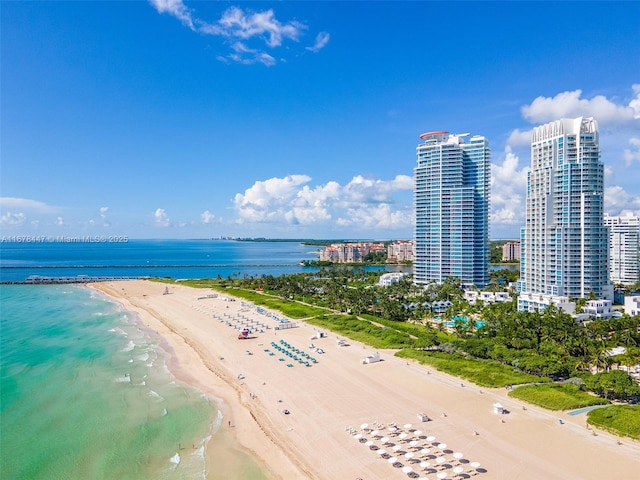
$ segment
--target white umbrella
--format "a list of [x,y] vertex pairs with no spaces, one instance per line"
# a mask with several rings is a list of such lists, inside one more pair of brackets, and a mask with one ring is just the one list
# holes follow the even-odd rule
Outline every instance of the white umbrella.
[[454,473],[459,474],[460,474],[464,471],[463,467],[458,466],[453,469]]
[[407,424],[404,425],[405,430],[406,429],[410,429],[412,428],[412,424],[407,423]]
[[385,444],[389,442],[389,438],[387,437],[383,437],[379,440],[384,444]]
[[410,459],[412,459],[414,457],[414,453],[410,452],[408,452],[404,454],[405,458]]
[[446,458],[441,456],[436,458],[436,462],[439,464],[443,464],[446,460]]
[[471,462],[470,465],[472,468],[476,469],[480,467],[480,463],[478,462]]
[[397,462],[397,458],[392,456],[388,460],[389,463],[392,464]]
[[399,445],[395,445],[392,447],[393,451],[398,451],[403,447]]
[[436,439],[435,436],[429,436],[425,439],[430,442],[436,441],[434,440]]
[[430,453],[430,449],[426,448],[422,448],[424,449],[421,449],[420,453],[424,455],[428,455]]
[[441,472],[437,474],[438,479],[442,479],[441,480],[446,478],[447,476],[447,472]]
[[363,430],[367,429],[370,426],[366,423],[362,423],[364,424],[361,424],[360,428]]
[[375,437],[378,436],[379,436],[379,431],[377,430],[373,430],[371,433],[371,435]]
[[408,434],[403,432],[404,433],[401,433],[398,437],[402,440],[406,439],[408,436]]
[[363,438],[363,435],[359,433],[357,434],[356,435],[355,433],[354,438],[359,440],[359,439]]
[[380,449],[376,452],[381,456],[386,454],[388,452],[384,449]]
[[369,440],[367,441],[366,441],[364,445],[368,447],[372,446],[374,443],[373,441]]
[[420,467],[424,469],[426,469],[430,467],[431,466],[430,462],[426,461],[422,461],[420,464]]
[[414,440],[413,440],[409,442],[410,446],[412,447],[416,447],[419,443],[418,441]]
[[390,426],[388,429],[389,431],[394,432],[398,430],[398,428],[394,426]]
[[454,458],[458,460],[462,458],[464,457],[462,456],[464,456],[462,452],[455,452],[453,455]]
[[413,471],[412,467],[408,466],[404,466],[402,469],[403,473],[408,474],[412,472],[414,472]]
[[420,430],[416,430],[412,433],[414,433],[414,435],[419,436],[423,434],[424,433]]
[[441,444],[438,444],[438,448],[442,450],[446,449],[447,448],[447,444],[443,443],[439,443]]

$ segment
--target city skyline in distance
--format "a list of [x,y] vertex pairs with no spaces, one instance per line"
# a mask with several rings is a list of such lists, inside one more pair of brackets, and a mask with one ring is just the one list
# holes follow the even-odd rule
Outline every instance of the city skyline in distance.
[[634,2],[591,2],[583,9],[572,3],[550,3],[453,2],[171,2],[6,2],[2,9],[2,148],[0,222],[3,235],[124,235],[130,238],[211,238],[220,237],[413,239],[413,169],[420,134],[430,131],[469,132],[487,137],[491,151],[490,239],[517,238],[523,224],[531,129],[562,118],[594,117],[598,123],[605,174],[605,212],[615,216],[627,211],[640,216],[640,72],[634,59],[640,57],[640,33],[637,27],[640,5]]

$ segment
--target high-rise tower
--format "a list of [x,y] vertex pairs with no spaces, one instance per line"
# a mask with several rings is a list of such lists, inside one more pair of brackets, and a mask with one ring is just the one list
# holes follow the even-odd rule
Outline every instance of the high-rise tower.
[[454,135],[447,132],[430,132],[419,136],[425,142],[417,146],[417,165],[414,170],[415,178],[415,242],[414,281],[418,284],[443,281],[449,277],[457,277],[465,284],[472,284],[483,288],[488,282],[489,236],[488,213],[489,209],[490,153],[488,140],[481,136],[473,136],[465,143],[466,134]]
[[640,279],[639,275],[640,267],[639,263],[640,241],[640,218],[636,216],[611,217],[605,214],[604,219],[604,223],[609,229],[609,242],[610,282],[617,284],[622,284],[633,285]]
[[594,295],[599,299],[612,300],[612,288],[608,281],[608,234],[603,222],[604,167],[601,161],[597,123],[593,118],[580,117],[575,119],[562,119],[534,128],[532,133],[531,154],[531,169],[528,175],[526,203],[526,224],[521,233],[521,275],[519,283],[520,296],[518,302],[518,309],[532,311],[550,303],[561,303]]

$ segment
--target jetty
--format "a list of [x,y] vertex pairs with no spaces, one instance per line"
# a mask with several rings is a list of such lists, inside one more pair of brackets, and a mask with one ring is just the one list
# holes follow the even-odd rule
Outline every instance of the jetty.
[[0,284],[80,284],[102,282],[115,281],[132,280],[147,279],[151,277],[129,276],[90,276],[86,275],[68,276],[49,276],[31,275],[24,280],[12,281],[0,281]]

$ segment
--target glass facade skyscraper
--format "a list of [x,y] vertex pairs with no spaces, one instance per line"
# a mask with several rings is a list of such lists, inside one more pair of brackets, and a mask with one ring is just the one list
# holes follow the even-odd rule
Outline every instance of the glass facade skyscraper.
[[522,310],[534,310],[535,294],[553,297],[562,297],[569,300],[588,297],[592,292],[599,299],[612,299],[612,290],[608,280],[608,234],[603,222],[604,180],[604,167],[601,161],[597,123],[593,118],[562,119],[534,128],[532,133],[531,154],[531,169],[528,175],[526,202],[526,224],[521,233],[521,275],[519,283],[520,294],[518,308]]
[[463,284],[473,284],[480,288],[488,284],[489,234],[489,220],[490,151],[488,140],[481,136],[474,136],[465,141],[468,134],[454,135],[447,132],[430,132],[419,136],[425,142],[417,146],[417,164],[414,170],[415,182],[414,198],[415,202],[415,240],[414,283],[421,284],[443,281],[449,277],[458,277]]

